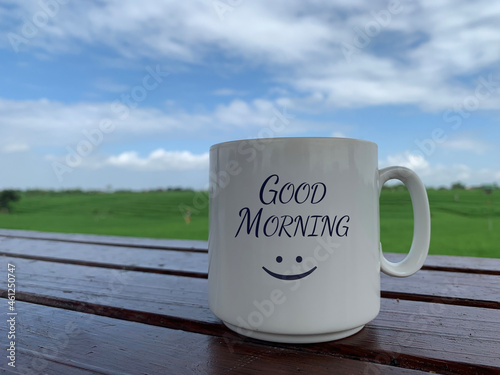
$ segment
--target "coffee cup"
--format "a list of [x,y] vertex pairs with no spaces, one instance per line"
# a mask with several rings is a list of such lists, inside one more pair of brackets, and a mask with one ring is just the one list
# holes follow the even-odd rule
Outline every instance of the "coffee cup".
[[[210,154],[209,305],[211,310],[229,328],[243,335],[267,341],[290,343],[309,343],[336,340],[355,334],[376,317],[380,309],[380,271],[395,277],[410,276],[421,268],[427,256],[430,240],[430,212],[426,189],[417,175],[409,169],[396,166],[378,170],[378,145],[368,141],[340,138],[277,138],[231,141],[211,146]],[[414,233],[410,252],[401,262],[393,263],[385,258],[380,241],[379,197],[384,182],[396,178],[406,185],[412,200],[414,217]]]

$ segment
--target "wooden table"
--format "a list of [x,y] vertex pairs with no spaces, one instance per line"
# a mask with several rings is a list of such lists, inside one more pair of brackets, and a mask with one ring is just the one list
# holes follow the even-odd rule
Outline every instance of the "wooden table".
[[[415,374],[432,373],[455,374],[500,374],[500,259],[488,259],[430,256],[423,270],[410,278],[400,279],[382,276],[382,308],[379,316],[356,335],[336,342],[307,345],[272,344],[242,337],[226,329],[210,311],[207,304],[207,242],[196,241],[164,240],[86,235],[75,235],[6,230],[0,230],[1,280],[0,287],[2,323],[0,327],[1,358],[0,372],[25,374],[238,374]],[[10,342],[7,337],[8,324],[7,276],[9,263],[15,266],[16,301],[15,305],[15,369],[9,367],[5,354]]]

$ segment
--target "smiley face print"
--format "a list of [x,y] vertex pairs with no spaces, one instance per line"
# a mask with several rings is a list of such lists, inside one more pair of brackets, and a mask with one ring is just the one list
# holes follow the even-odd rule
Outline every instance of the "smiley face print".
[[[290,281],[293,280],[298,280],[307,277],[317,269],[317,265],[308,271],[303,273],[287,275],[276,273],[270,270],[263,266],[263,270],[268,274],[273,277],[282,280]],[[284,259],[280,256],[279,255],[276,259],[276,263],[281,263]],[[301,263],[303,259],[301,256],[297,256],[295,260],[296,260],[297,263]]]

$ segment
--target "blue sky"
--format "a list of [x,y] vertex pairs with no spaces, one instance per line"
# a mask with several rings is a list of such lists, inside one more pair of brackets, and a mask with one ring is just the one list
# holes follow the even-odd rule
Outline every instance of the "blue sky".
[[[414,168],[428,186],[443,186],[459,180],[469,185],[500,182],[500,48],[500,3],[483,1],[346,1],[291,1],[205,0],[201,1],[107,0],[79,2],[66,0],[4,0],[0,5],[0,150],[1,188],[66,188],[103,189],[107,187],[141,189],[174,186],[206,188],[208,183],[208,149],[212,144],[229,140],[270,136],[338,136],[370,140],[379,144],[380,167],[396,164]],[[283,120],[280,127],[271,127],[278,113]]]

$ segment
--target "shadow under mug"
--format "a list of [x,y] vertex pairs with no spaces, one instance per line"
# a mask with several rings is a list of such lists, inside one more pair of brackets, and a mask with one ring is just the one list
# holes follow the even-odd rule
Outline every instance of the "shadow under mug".
[[[234,141],[213,145],[210,150],[209,304],[210,309],[229,328],[241,334],[263,340],[290,343],[311,343],[340,339],[358,332],[380,312],[380,271],[399,277],[409,276],[421,268],[427,255],[430,241],[430,212],[426,189],[416,174],[407,168],[391,167],[378,170],[378,146],[372,142],[343,138],[274,138]],[[405,259],[397,263],[390,262],[383,255],[380,242],[379,197],[383,184],[390,179],[398,179],[407,186],[412,200],[414,216],[414,231],[412,247]]]

